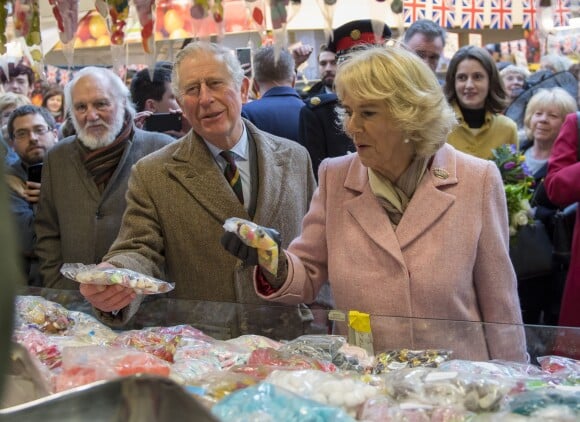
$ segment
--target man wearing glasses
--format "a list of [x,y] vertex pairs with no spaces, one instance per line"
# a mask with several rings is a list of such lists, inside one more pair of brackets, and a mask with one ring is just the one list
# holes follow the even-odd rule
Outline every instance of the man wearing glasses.
[[[41,184],[39,179],[31,176],[35,173],[34,169],[40,169],[47,151],[53,147],[57,141],[56,123],[49,111],[43,108],[30,105],[24,105],[14,110],[8,121],[7,128],[11,145],[18,156],[18,160],[7,169],[7,178],[10,189],[10,208],[15,221],[21,249],[21,255],[23,259],[24,271],[30,285],[40,285],[37,264],[37,259],[34,253],[35,236],[34,225],[36,206],[39,200]],[[37,175],[41,174],[36,170]]]

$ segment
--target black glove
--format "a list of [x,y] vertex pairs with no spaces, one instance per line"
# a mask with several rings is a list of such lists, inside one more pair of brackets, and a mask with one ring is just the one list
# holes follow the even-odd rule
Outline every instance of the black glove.
[[[228,252],[244,262],[247,265],[252,266],[259,265],[258,258],[257,249],[247,245],[240,239],[236,233],[225,231],[221,238],[220,242],[224,248]],[[281,250],[281,236],[275,229],[263,227],[259,227],[277,243],[279,251]]]

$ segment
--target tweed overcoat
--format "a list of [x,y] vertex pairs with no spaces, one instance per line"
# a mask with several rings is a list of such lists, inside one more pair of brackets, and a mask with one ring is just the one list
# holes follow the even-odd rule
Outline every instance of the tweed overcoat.
[[126,203],[125,198],[131,167],[142,157],[174,141],[169,135],[135,129],[134,134],[123,154],[104,192],[100,193],[92,177],[82,163],[81,148],[75,136],[69,137],[57,143],[48,153],[43,166],[41,197],[37,207],[35,222],[35,229],[37,237],[36,252],[40,261],[40,269],[44,286],[54,288],[77,289],[79,284],[60,275],[60,268],[63,263],[77,263],[92,264],[100,262],[117,236]]
[[454,349],[456,358],[483,359],[503,357],[523,360],[525,355],[523,331],[519,325],[484,326],[460,321],[467,321],[522,324],[514,271],[508,253],[508,225],[506,203],[500,176],[494,163],[464,154],[445,144],[436,154],[427,172],[420,182],[397,228],[393,230],[386,213],[370,189],[367,171],[356,154],[325,160],[319,169],[319,187],[313,198],[309,212],[304,220],[301,236],[293,241],[288,250],[288,276],[284,285],[267,299],[288,303],[307,301],[314,297],[323,281],[329,280],[338,309],[370,313],[376,352],[395,347],[418,348],[442,347]]
[[[128,206],[119,235],[105,259],[115,266],[130,269],[175,283],[175,289],[169,293],[169,298],[252,304],[265,304],[263,300],[257,297],[252,285],[252,270],[221,247],[220,238],[224,232],[223,224],[229,217],[240,217],[263,226],[276,228],[281,234],[283,245],[288,245],[300,232],[301,222],[308,209],[316,185],[309,156],[305,148],[294,142],[261,131],[248,121],[244,120],[249,136],[253,138],[257,152],[257,198],[255,214],[253,220],[236,197],[203,140],[192,131],[183,138],[140,161],[135,167],[130,179],[127,197]],[[261,323],[260,318],[269,319],[268,309],[256,309],[256,313],[239,323],[241,332],[253,332],[252,325]],[[131,317],[134,310],[132,305],[123,316],[123,322]]]

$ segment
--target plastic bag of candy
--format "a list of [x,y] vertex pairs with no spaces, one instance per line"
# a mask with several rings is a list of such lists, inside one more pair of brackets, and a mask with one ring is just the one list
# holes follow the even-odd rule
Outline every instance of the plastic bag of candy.
[[207,402],[214,404],[236,391],[252,386],[260,382],[260,380],[252,375],[227,371],[219,371],[219,370],[204,374],[203,376],[187,384],[197,388],[189,390],[203,398]]
[[386,394],[398,402],[408,402],[433,406],[448,406],[459,407],[466,410],[478,413],[483,412],[494,412],[500,410],[506,403],[509,393],[515,385],[515,381],[452,371],[443,371],[432,368],[405,368],[400,370],[387,373],[383,375]]
[[306,356],[286,352],[282,352],[268,348],[254,350],[249,357],[247,364],[234,366],[230,370],[236,372],[250,374],[259,378],[264,379],[273,371],[279,369],[291,370],[312,369],[328,372],[335,372],[337,369],[335,365],[330,362],[320,360]]
[[212,413],[222,421],[235,422],[241,422],[252,421],[256,422],[293,421],[322,421],[345,422],[354,422],[353,418],[348,415],[341,409],[316,402],[296,395],[280,387],[267,383],[263,383],[237,391],[227,396],[212,408]]
[[16,318],[15,325],[16,328],[22,328],[27,327],[34,328],[44,333],[51,334],[64,334],[74,326],[75,322],[70,316],[68,310],[61,305],[47,300],[38,296],[17,296],[15,302],[15,314]]
[[328,373],[316,370],[286,371],[277,371],[272,372],[265,381],[284,388],[294,393],[318,402],[342,408],[350,415],[355,417],[359,409],[367,400],[378,396],[380,392],[379,388],[369,385],[354,377],[346,373]]
[[437,367],[442,363],[450,359],[453,352],[449,350],[433,349],[419,350],[401,349],[397,349],[379,353],[375,358],[375,366],[372,373],[378,374],[396,369],[422,367],[428,367],[433,368]]
[[259,265],[274,275],[277,275],[279,249],[276,241],[261,227],[250,221],[234,217],[226,220],[223,227],[226,231],[234,233],[247,245],[257,249],[258,259]]
[[546,389],[526,392],[513,397],[509,404],[509,409],[514,413],[533,418],[533,420],[568,421],[577,421],[580,417],[580,391],[575,390],[569,391],[556,388],[544,388]]
[[55,377],[55,390],[58,392],[100,380],[104,380],[141,373],[153,374],[163,376],[170,376],[170,364],[148,353],[121,347],[85,346],[83,347],[65,347],[62,352],[62,372]]
[[363,420],[366,422],[397,422],[402,421],[425,422],[446,422],[469,421],[475,418],[475,414],[456,407],[450,406],[433,407],[433,406],[417,404],[415,405],[407,403],[403,405],[398,404],[388,397],[381,397],[368,400],[363,406],[357,416],[357,420]]
[[83,284],[106,285],[119,285],[133,289],[136,293],[145,295],[165,293],[174,289],[174,284],[127,269],[121,268],[99,268],[94,264],[87,265],[76,263],[67,263],[62,266],[60,271],[62,275],[72,280]]
[[543,371],[564,378],[577,380],[580,385],[580,361],[573,359],[560,356],[550,355],[539,357],[537,359]]

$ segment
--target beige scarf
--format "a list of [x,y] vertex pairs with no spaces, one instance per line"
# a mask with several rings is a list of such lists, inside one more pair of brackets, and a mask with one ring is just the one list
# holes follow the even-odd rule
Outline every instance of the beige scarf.
[[370,168],[368,170],[369,183],[372,191],[388,214],[389,218],[394,229],[397,227],[416,189],[425,172],[429,159],[416,157],[405,171],[395,183]]

